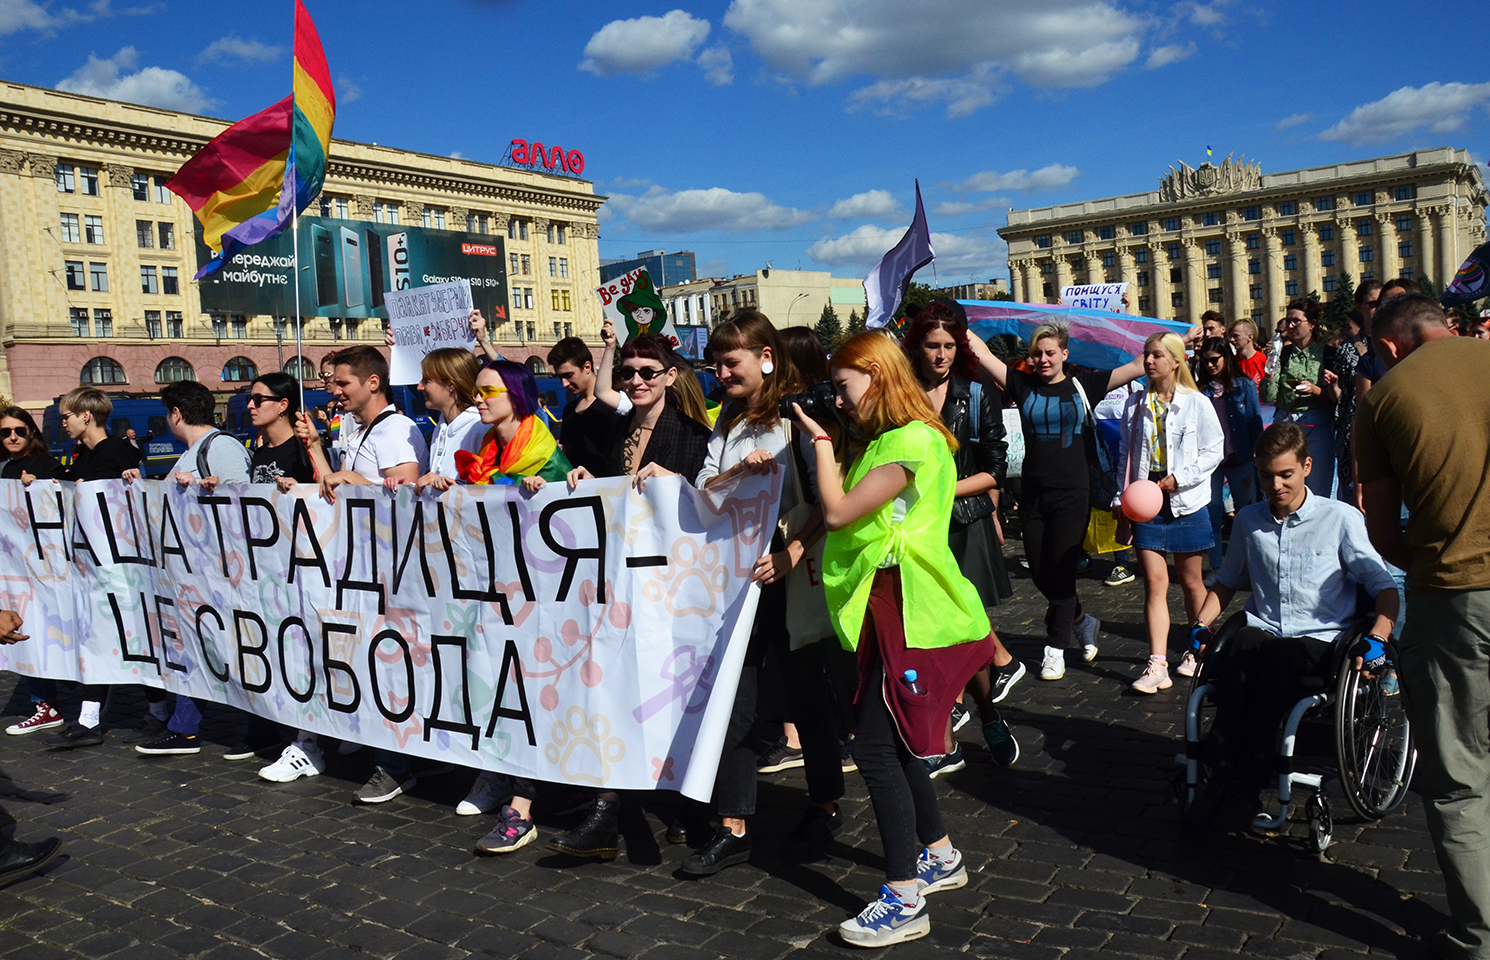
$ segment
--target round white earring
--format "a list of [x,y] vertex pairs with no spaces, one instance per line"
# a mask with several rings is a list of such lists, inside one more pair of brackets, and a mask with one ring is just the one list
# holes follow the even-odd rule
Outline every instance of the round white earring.
[[775,368],[773,361],[767,360],[761,364],[761,370],[763,374],[768,375],[772,374]]

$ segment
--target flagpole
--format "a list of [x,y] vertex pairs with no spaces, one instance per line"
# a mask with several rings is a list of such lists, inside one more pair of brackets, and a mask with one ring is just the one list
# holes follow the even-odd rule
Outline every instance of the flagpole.
[[288,171],[292,205],[292,275],[291,280],[294,290],[297,373],[296,378],[299,385],[300,409],[309,419],[313,419],[305,406],[303,379],[304,367],[302,332],[303,323],[301,314],[298,251],[298,179],[295,175],[294,160],[294,68],[295,60],[294,45],[298,32],[298,3],[292,3],[292,77],[291,142],[288,156],[289,166]]

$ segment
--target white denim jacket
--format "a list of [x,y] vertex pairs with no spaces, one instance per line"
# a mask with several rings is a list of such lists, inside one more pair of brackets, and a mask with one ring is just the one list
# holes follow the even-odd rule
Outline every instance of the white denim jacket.
[[[1178,490],[1169,498],[1174,516],[1187,516],[1208,506],[1211,496],[1211,476],[1223,459],[1224,435],[1211,400],[1201,393],[1177,387],[1166,420],[1165,457],[1168,473],[1175,477]],[[1132,394],[1124,404],[1119,440],[1118,464],[1128,472],[1122,486],[1148,477],[1150,451],[1156,432],[1152,417],[1148,413],[1149,388],[1143,387]]]

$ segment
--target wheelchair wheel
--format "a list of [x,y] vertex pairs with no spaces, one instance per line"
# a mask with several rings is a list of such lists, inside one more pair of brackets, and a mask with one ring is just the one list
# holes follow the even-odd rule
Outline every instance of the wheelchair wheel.
[[1355,812],[1368,819],[1379,819],[1404,803],[1416,760],[1409,722],[1404,711],[1401,697],[1383,697],[1378,679],[1369,678],[1354,669],[1348,659],[1342,666],[1337,680],[1334,723],[1338,769],[1346,799]]
[[1332,842],[1333,821],[1326,801],[1322,794],[1316,792],[1310,795],[1306,803],[1306,810],[1312,842],[1316,851],[1323,854]]

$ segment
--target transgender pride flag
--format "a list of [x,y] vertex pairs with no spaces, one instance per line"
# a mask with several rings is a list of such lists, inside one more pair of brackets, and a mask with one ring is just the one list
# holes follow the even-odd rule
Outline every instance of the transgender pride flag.
[[185,200],[203,226],[204,240],[216,255],[196,273],[196,280],[219,269],[244,249],[278,234],[319,195],[324,181],[335,113],[334,91],[317,31],[301,0],[296,0],[294,62],[292,94],[273,106],[236,123],[218,135],[181,168],[165,186]]
[[1012,333],[1027,341],[1038,325],[1051,322],[1064,323],[1070,330],[1070,362],[1094,369],[1111,369],[1121,366],[1142,353],[1144,341],[1155,332],[1173,332],[1183,336],[1191,328],[1187,324],[1106,311],[1042,304],[1024,304],[1005,301],[957,301],[965,308],[971,332],[985,340],[995,335]]

